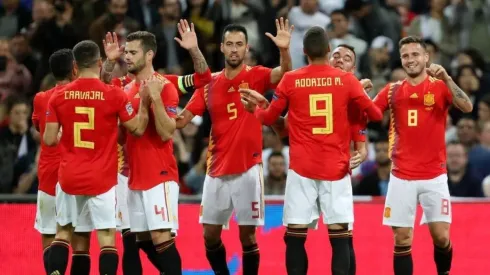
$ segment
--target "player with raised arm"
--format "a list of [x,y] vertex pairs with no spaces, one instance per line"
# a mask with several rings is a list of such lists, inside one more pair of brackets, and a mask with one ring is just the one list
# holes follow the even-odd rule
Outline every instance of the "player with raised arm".
[[[142,267],[136,237],[130,230],[129,217],[127,202],[128,179],[129,169],[128,160],[124,144],[119,144],[119,161],[120,167],[118,175],[117,196],[118,226],[118,230],[122,232],[124,249],[123,254],[123,273],[134,275],[142,274]],[[211,79],[211,73],[203,56],[198,47],[197,38],[193,24],[189,26],[186,20],[181,20],[178,26],[178,28],[181,39],[175,38],[179,44],[190,52],[194,62],[196,72],[192,75],[181,76],[171,75],[165,75],[165,78],[171,82],[178,90],[179,96],[194,92],[194,87],[201,87],[208,83]],[[111,79],[112,71],[114,69],[115,61],[119,59],[124,52],[124,46],[120,47],[116,33],[107,33],[104,42],[103,40],[104,49],[107,59],[104,64],[104,68],[101,73],[104,81],[123,88],[133,80],[134,75],[128,73],[125,77]],[[149,254],[150,260],[154,262],[153,256],[156,254]],[[147,245],[150,249],[152,244]]]
[[347,112],[349,104],[354,104],[357,108],[366,113],[370,120],[382,120],[382,114],[365,93],[360,83],[352,73],[339,70],[328,65],[329,43],[325,30],[320,27],[312,27],[306,33],[303,40],[304,51],[309,61],[308,66],[286,73],[277,88],[272,102],[266,110],[262,109],[268,105],[264,97],[255,91],[248,89],[239,89],[245,100],[255,102],[262,107],[255,110],[255,116],[266,125],[272,125],[288,105],[289,107],[288,117],[290,149],[290,166],[287,177],[283,221],[287,228],[285,236],[286,250],[286,266],[288,274],[306,274],[308,264],[305,245],[308,227],[315,226],[322,211],[324,221],[327,225],[333,254],[331,269],[333,275],[348,274],[350,265],[348,224],[354,222],[352,187],[349,173],[350,143],[350,126]]
[[[142,137],[138,138],[128,135],[126,139],[126,148],[128,156],[129,170],[129,179],[128,204],[130,227],[131,232],[136,233],[139,247],[145,252],[156,267],[167,275],[182,274],[181,259],[171,232],[178,229],[178,200],[179,192],[177,164],[173,154],[173,146],[172,137],[176,127],[175,117],[179,99],[176,88],[163,76],[154,71],[152,62],[157,50],[156,38],[153,34],[143,31],[138,31],[128,35],[125,47],[125,61],[128,66],[128,73],[134,75],[134,80],[125,86],[125,90],[135,109],[139,108],[138,102],[141,98],[149,95],[151,102],[151,111],[149,115],[149,124]],[[142,94],[140,88],[143,82],[148,88],[148,95]],[[191,28],[186,28],[179,24],[180,32],[192,32]]]
[[392,226],[395,240],[394,255],[394,271],[396,275],[413,275],[413,263],[411,254],[412,234],[418,201],[420,203],[424,213],[421,223],[427,223],[434,243],[434,257],[438,274],[449,274],[452,258],[452,248],[449,236],[449,231],[451,220],[451,209],[450,196],[447,183],[446,160],[445,131],[448,109],[452,104],[463,112],[472,112],[472,104],[468,97],[454,82],[443,67],[433,63],[427,68],[429,57],[425,43],[420,38],[409,36],[400,40],[399,46],[402,65],[408,76],[405,80],[390,84],[383,88],[374,100],[375,104],[383,111],[390,109],[389,153],[392,161],[392,169],[384,208],[383,225]]
[[[98,46],[92,41],[83,41],[74,46],[73,53],[79,78],[55,92],[49,100],[43,141],[48,147],[57,145],[60,126],[64,131],[59,142],[61,158],[58,181],[56,188],[56,220],[58,225],[55,239],[51,245],[49,255],[48,274],[65,274],[69,251],[68,246],[72,237],[73,229],[79,224],[85,223],[90,224],[96,229],[101,252],[99,262],[99,273],[113,275],[117,272],[118,258],[115,242],[116,215],[115,210],[115,186],[117,182],[117,129],[118,119],[132,134],[141,135],[146,127],[148,110],[143,107],[136,117],[132,106],[124,92],[119,88],[105,84],[99,80],[99,74],[102,63]],[[148,104],[142,97],[142,105]],[[81,219],[89,219],[82,223]]]
[[277,35],[266,34],[280,50],[281,62],[279,67],[272,69],[259,66],[250,67],[244,64],[244,57],[249,48],[247,32],[243,26],[233,24],[225,27],[222,38],[221,50],[225,58],[225,69],[214,76],[210,84],[201,89],[196,90],[177,123],[179,128],[184,127],[196,115],[202,115],[207,108],[210,114],[212,125],[210,136],[207,171],[202,198],[200,221],[203,225],[206,253],[207,258],[215,274],[230,275],[226,262],[226,251],[221,239],[222,226],[227,224],[233,210],[235,210],[239,227],[239,233],[243,251],[242,262],[244,275],[258,274],[260,257],[255,235],[256,226],[264,225],[264,214],[262,160],[262,126],[254,116],[246,111],[240,101],[238,90],[242,87],[249,87],[263,93],[279,82],[285,72],[291,70],[291,59],[289,54],[290,34],[293,28],[286,19],[276,20]]

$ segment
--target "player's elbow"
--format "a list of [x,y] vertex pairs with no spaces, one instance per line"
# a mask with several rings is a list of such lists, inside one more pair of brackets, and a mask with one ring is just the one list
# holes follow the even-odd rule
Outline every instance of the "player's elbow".
[[175,121],[172,121],[172,123],[170,123],[158,131],[158,133],[163,141],[167,141],[172,139],[175,131],[177,127]]
[[470,102],[465,102],[463,105],[462,103],[460,107],[459,105],[459,109],[464,113],[471,113],[473,110],[473,104]]

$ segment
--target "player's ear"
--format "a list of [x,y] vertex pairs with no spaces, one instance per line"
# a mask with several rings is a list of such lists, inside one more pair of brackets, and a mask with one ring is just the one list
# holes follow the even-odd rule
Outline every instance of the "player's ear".
[[428,52],[426,51],[425,50],[424,56],[424,60],[427,64],[429,61],[430,57]]
[[98,67],[101,68],[102,68],[103,63],[102,58],[99,58],[97,62]]
[[154,51],[153,50],[149,50],[146,54],[148,58],[150,61],[153,60],[153,59],[155,55]]
[[220,50],[223,54],[224,52],[224,45],[222,42],[220,45]]
[[246,53],[248,53],[250,48],[249,44],[247,44],[246,47]]

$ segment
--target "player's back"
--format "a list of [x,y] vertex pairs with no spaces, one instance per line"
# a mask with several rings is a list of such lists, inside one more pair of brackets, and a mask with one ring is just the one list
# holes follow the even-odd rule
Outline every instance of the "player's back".
[[347,110],[353,94],[351,90],[359,88],[360,84],[353,75],[326,65],[311,65],[286,74],[288,78],[284,80],[288,90],[289,104],[288,118],[290,143],[290,168],[299,174],[309,178],[325,180],[337,180],[342,178],[349,172],[349,160],[350,128]]
[[[91,195],[104,193],[117,183],[117,141],[118,109],[121,104],[121,94],[125,96],[121,90],[111,85],[107,85],[97,79],[77,79],[57,92],[51,99],[63,132],[60,142],[60,146],[62,158],[60,166],[59,179],[64,191],[70,194]],[[126,107],[132,108],[130,104]],[[132,109],[127,112],[132,113]]]

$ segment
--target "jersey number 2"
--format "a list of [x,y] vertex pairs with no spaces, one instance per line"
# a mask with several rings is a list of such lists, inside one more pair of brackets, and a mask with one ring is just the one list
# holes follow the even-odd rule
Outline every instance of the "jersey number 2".
[[78,114],[86,114],[88,117],[88,122],[75,122],[74,125],[74,146],[80,148],[94,149],[94,142],[88,141],[83,141],[81,138],[81,131],[84,130],[94,130],[95,122],[94,124],[95,116],[95,109],[92,107],[75,107],[75,113]]
[[[309,96],[309,102],[310,116],[320,116],[325,118],[325,127],[314,127],[311,132],[316,135],[317,134],[333,134],[333,113],[332,94],[313,94]],[[324,102],[324,108],[318,108],[318,103]]]

